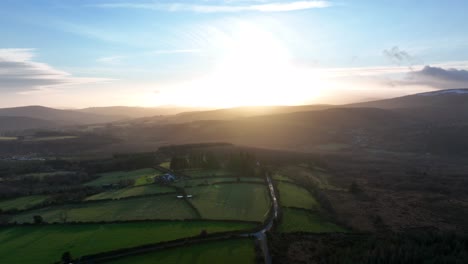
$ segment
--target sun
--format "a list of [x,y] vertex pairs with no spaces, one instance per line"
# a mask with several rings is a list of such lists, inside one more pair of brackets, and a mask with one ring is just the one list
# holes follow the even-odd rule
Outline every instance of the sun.
[[198,79],[171,87],[172,96],[166,97],[166,101],[177,101],[176,104],[197,106],[216,107],[255,106],[278,105],[296,105],[303,104],[308,100],[317,96],[320,92],[322,82],[319,76],[312,71],[300,68],[292,63],[292,56],[281,40],[259,26],[251,23],[241,23],[236,26],[236,30],[226,38],[223,44],[223,53],[216,66],[211,72]]

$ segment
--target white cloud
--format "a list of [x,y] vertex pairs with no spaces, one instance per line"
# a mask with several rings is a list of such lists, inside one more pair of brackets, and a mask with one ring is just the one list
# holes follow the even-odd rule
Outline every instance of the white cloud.
[[25,93],[33,91],[44,90],[51,87],[56,86],[99,82],[109,80],[107,79],[74,77],[70,74],[64,71],[59,70],[52,67],[47,64],[33,61],[34,55],[34,49],[0,49],[0,92],[6,92]]
[[230,4],[234,1],[230,1],[223,4],[198,4],[172,3],[168,4],[166,3],[152,2],[138,3],[126,2],[108,3],[93,5],[102,8],[123,8],[146,9],[161,11],[167,11],[172,12],[185,11],[201,13],[227,13],[251,11],[258,12],[284,12],[317,8],[323,8],[330,7],[332,4],[328,1],[304,1],[255,3],[259,1],[247,1],[251,3],[235,4]]
[[125,57],[126,56],[110,56],[106,57],[102,57],[95,60],[100,63],[107,64],[115,65],[120,64]]
[[148,53],[151,54],[155,55],[162,54],[171,54],[188,53],[198,53],[202,51],[198,49],[170,49],[168,50],[156,50]]

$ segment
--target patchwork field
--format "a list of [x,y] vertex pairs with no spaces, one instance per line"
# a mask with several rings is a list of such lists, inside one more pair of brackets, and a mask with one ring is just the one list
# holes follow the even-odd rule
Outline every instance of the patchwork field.
[[254,241],[247,239],[235,239],[237,240],[232,240],[209,242],[201,244],[169,249],[162,251],[148,254],[125,258],[112,262],[114,264],[151,264],[155,263],[162,264],[185,263],[201,264],[210,263],[236,264],[240,263],[245,264],[255,264],[255,256]]
[[138,196],[154,194],[175,192],[176,191],[173,187],[155,185],[154,183],[149,185],[145,185],[114,190],[102,192],[88,197],[84,200],[91,200],[114,199],[119,199],[127,197],[131,197]]
[[28,138],[24,140],[26,141],[50,141],[61,140],[72,139],[79,138],[76,136],[51,136],[47,137],[38,137]]
[[101,186],[107,184],[112,184],[117,183],[122,180],[135,180],[135,185],[149,184],[154,182],[154,176],[161,175],[161,172],[151,168],[142,169],[131,171],[120,171],[105,173],[100,174],[97,179],[87,183],[84,185],[91,186]]
[[[239,179],[235,177],[215,177],[211,178],[205,178],[201,179],[195,178],[194,179],[182,180],[174,184],[177,186],[182,187],[188,187],[195,186],[203,184],[209,184],[225,182],[235,182]],[[255,181],[254,182],[262,183],[265,181],[261,178],[247,177],[241,177],[239,178],[240,182],[250,181],[249,182]]]
[[[249,229],[255,227],[250,224],[218,222],[184,222],[168,221],[166,222],[151,222],[112,224],[54,225],[10,227],[0,228],[0,263],[19,263],[23,264],[36,263],[51,263],[59,261],[63,252],[69,251],[75,257],[123,248],[133,247],[150,243],[154,243],[198,235],[202,229],[210,233]],[[236,248],[234,243],[232,253],[239,254],[251,254],[247,249],[242,247]],[[229,253],[227,245],[217,250],[225,250],[223,254]]]
[[6,137],[0,136],[0,141],[6,141],[17,140],[17,137]]
[[25,222],[32,222],[34,215],[41,215],[45,222],[63,222],[63,216],[65,215],[68,222],[76,221],[83,222],[112,221],[134,220],[155,219],[192,219],[196,217],[194,210],[189,206],[185,200],[178,199],[172,194],[167,195],[110,201],[101,201],[48,207],[30,211],[19,214],[13,217],[10,221]]
[[318,202],[315,199],[307,190],[294,184],[283,182],[278,182],[278,186],[280,197],[280,205],[287,207],[292,207],[308,209],[317,209],[319,206]]
[[186,190],[187,194],[193,195],[191,202],[199,211],[202,217],[208,219],[224,219],[256,221],[263,221],[268,213],[271,202],[266,185],[260,184],[237,183],[235,184],[225,184],[188,188]]
[[221,169],[209,170],[211,169],[190,169],[188,170],[184,170],[183,172],[188,175],[194,177],[198,177],[217,176],[226,176],[228,177],[233,176],[231,172],[227,170]]
[[42,203],[46,200],[47,200],[48,196],[44,195],[30,195],[32,196],[28,196],[11,199],[3,200],[0,201],[0,209],[4,211],[13,209],[22,210],[30,208],[34,206]]
[[289,182],[293,182],[290,178],[285,176],[281,174],[274,174],[273,177],[274,180],[285,181]]
[[170,169],[170,163],[171,165],[170,161],[166,161],[168,162],[164,162],[159,165],[160,166],[167,169]]
[[311,232],[315,233],[336,232],[345,232],[346,230],[335,224],[327,221],[321,217],[317,214],[303,210],[291,208],[282,208],[282,221],[278,228],[279,232]]
[[31,173],[19,175],[16,177],[33,177],[37,178],[42,179],[46,177],[52,176],[63,175],[74,175],[75,172],[71,171],[55,171],[51,172],[45,172]]

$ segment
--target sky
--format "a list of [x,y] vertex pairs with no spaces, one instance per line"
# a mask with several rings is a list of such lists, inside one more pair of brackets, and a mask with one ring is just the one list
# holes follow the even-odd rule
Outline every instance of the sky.
[[122,105],[135,106],[185,106],[218,108],[252,105],[340,104],[399,96],[433,90],[468,87],[468,21],[466,17],[467,1],[348,0],[310,1],[228,0],[168,1],[136,0],[1,0],[0,5],[0,107],[39,105],[61,108],[75,108]]

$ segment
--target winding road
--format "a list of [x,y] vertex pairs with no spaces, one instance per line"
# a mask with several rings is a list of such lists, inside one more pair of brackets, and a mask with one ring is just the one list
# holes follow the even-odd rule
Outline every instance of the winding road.
[[266,178],[272,201],[272,204],[273,214],[270,218],[265,224],[264,228],[257,232],[253,233],[246,234],[245,236],[254,236],[259,241],[260,247],[263,253],[265,264],[271,264],[272,262],[271,254],[269,252],[268,243],[267,239],[266,234],[272,227],[274,222],[274,220],[278,218],[278,203],[276,195],[273,184],[271,178],[267,174]]

